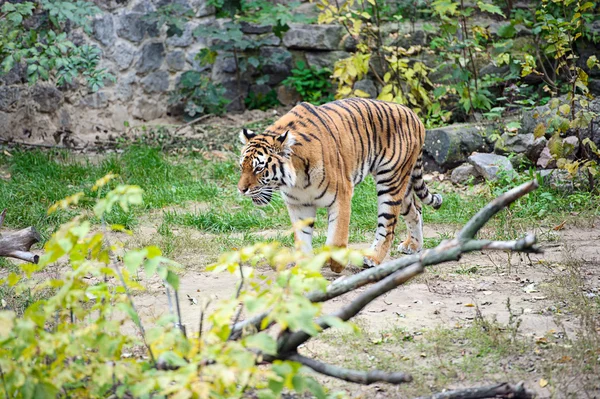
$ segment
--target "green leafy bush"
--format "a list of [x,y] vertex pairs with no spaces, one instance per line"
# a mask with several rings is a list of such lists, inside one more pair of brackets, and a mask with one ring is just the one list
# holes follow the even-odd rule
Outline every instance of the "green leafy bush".
[[320,69],[313,67],[308,68],[303,61],[299,61],[296,65],[296,69],[292,69],[292,75],[285,79],[282,83],[287,87],[295,89],[300,95],[303,101],[306,101],[316,105],[322,104],[333,100],[332,87],[330,77],[332,72],[324,67]]
[[198,115],[207,114],[212,114],[219,115],[224,113],[227,105],[230,101],[224,97],[225,89],[212,83],[208,77],[197,71],[187,71],[182,74],[175,90],[171,95],[170,102],[173,104],[183,104],[186,116],[192,118]]
[[[163,256],[159,248],[150,246],[117,254],[122,248],[108,239],[108,230],[125,231],[123,226],[105,224],[105,216],[119,208],[125,212],[142,202],[141,187],[113,183],[114,173],[97,180],[89,200],[96,200],[92,215],[86,211],[61,226],[46,244],[39,264],[23,264],[0,280],[0,285],[18,294],[31,291],[26,307],[19,315],[13,310],[0,310],[0,393],[2,397],[19,398],[73,397],[88,398],[127,397],[143,398],[156,397],[242,398],[251,390],[261,398],[277,398],[284,390],[307,391],[319,399],[328,397],[324,389],[295,361],[269,359],[266,367],[261,365],[263,358],[277,354],[277,340],[267,332],[245,331],[241,337],[232,340],[232,327],[241,311],[267,313],[264,324],[277,323],[290,332],[302,331],[315,336],[321,329],[314,319],[322,314],[320,303],[311,303],[304,295],[315,290],[323,290],[329,283],[320,273],[323,264],[332,257],[341,262],[362,263],[362,254],[349,250],[325,250],[314,258],[275,243],[261,243],[225,254],[210,269],[216,272],[228,271],[242,276],[241,286],[231,297],[220,300],[209,313],[204,302],[199,331],[186,331],[178,311],[167,311],[154,326],[145,325],[135,306],[135,293],[144,290],[137,277],[140,270],[146,277],[157,276],[163,282],[169,301],[179,288],[178,265]],[[54,204],[48,212],[60,212],[74,207],[86,197],[81,191]],[[48,266],[61,261],[59,278],[38,277]],[[274,277],[258,276],[255,267],[268,264],[277,272]],[[339,328],[353,330],[352,325],[328,315],[327,322]],[[103,221],[101,229],[92,228],[92,216]],[[41,299],[35,294],[48,289],[53,292]],[[134,327],[138,333],[126,333],[124,327]]]
[[27,79],[31,85],[40,80],[55,80],[59,86],[70,82],[82,75],[92,91],[96,91],[103,86],[106,79],[114,80],[113,76],[104,69],[98,67],[100,59],[100,49],[87,45],[77,46],[67,38],[66,26],[82,27],[86,32],[91,33],[89,22],[91,17],[101,11],[93,3],[81,0],[73,1],[43,0],[38,2],[4,3],[1,8],[2,16],[0,20],[0,63],[1,73],[8,73],[18,64],[26,64]]

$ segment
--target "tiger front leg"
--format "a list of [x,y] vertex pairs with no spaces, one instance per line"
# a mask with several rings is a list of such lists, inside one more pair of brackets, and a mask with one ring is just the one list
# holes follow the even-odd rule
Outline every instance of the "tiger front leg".
[[293,225],[300,221],[308,219],[312,219],[311,223],[302,227],[301,229],[294,229],[295,244],[302,251],[308,254],[312,253],[312,237],[314,229],[314,222],[316,214],[316,206],[297,206],[288,204],[287,206],[289,215]]
[[[328,209],[328,228],[326,244],[327,246],[344,248],[348,246],[349,229],[351,210],[351,195],[345,195],[338,193],[337,199]],[[330,269],[334,272],[341,273],[346,266],[345,264],[341,264],[330,258],[329,263]]]

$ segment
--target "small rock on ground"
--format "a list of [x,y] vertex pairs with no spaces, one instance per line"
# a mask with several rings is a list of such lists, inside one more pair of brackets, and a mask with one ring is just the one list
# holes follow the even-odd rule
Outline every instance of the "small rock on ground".
[[451,174],[451,179],[452,183],[457,184],[462,184],[467,183],[471,179],[478,180],[476,179],[481,178],[481,176],[474,166],[467,163],[464,163],[453,170]]

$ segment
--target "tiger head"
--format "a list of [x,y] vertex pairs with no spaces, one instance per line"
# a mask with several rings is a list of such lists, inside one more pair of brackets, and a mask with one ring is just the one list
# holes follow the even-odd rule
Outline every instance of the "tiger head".
[[272,197],[273,191],[283,186],[294,187],[296,179],[296,174],[291,160],[292,146],[296,143],[293,135],[288,131],[279,135],[261,135],[244,128],[240,133],[240,139],[244,146],[241,153],[240,165],[241,175],[238,185],[238,189],[241,194],[251,197],[254,204],[260,206],[268,204]]

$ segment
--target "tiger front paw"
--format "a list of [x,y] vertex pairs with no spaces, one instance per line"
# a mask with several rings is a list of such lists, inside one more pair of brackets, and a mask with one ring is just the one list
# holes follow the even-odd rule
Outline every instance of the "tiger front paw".
[[332,259],[331,258],[328,262],[331,270],[332,271],[336,273],[340,273],[345,269],[345,265],[342,264]]

